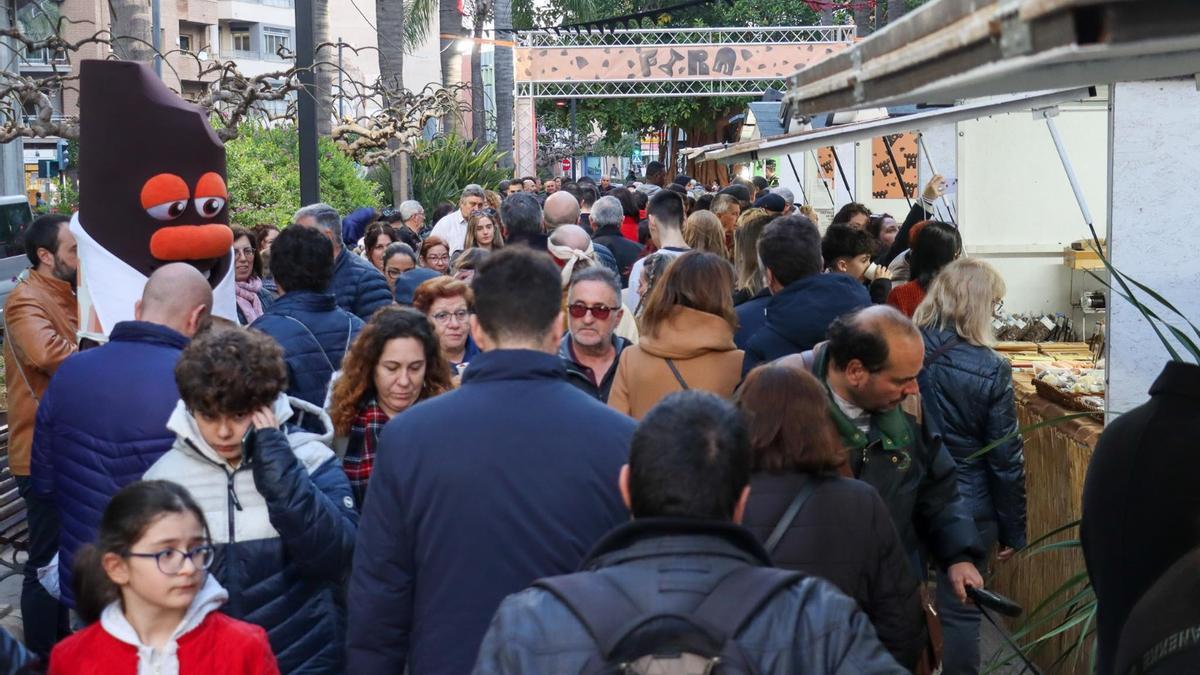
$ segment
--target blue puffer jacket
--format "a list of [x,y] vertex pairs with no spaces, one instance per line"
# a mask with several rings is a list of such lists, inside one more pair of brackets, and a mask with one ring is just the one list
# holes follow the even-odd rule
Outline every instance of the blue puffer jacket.
[[276,301],[250,327],[270,335],[284,349],[289,381],[288,394],[323,407],[333,373],[341,368],[343,356],[364,324],[362,320],[338,307],[332,295],[303,291],[286,293]]
[[188,489],[205,514],[217,553],[211,571],[230,596],[222,612],[265,628],[282,674],[339,675],[345,672],[345,608],[341,598],[353,555],[357,518],[349,481],[329,445],[333,432],[329,417],[317,407],[282,394],[274,405],[275,417],[285,423],[283,429],[264,429],[252,433],[241,463],[234,468],[207,444],[181,401],[167,425],[178,436],[173,448],[147,471],[144,478],[175,481]]
[[[732,524],[690,519],[651,518],[635,520],[610,532],[582,565],[584,573],[600,577],[646,614],[676,613],[687,617],[727,575],[747,566],[770,566],[767,554],[750,533]],[[852,599],[818,577],[803,577],[769,597],[733,637],[753,672],[769,675],[900,675],[906,672],[882,646],[869,620]],[[473,675],[552,675],[586,672],[602,655],[594,637],[568,606],[547,590],[534,588],[507,597],[498,609],[480,650]]]
[[384,276],[368,261],[349,252],[344,246],[336,258],[334,272],[328,291],[334,295],[338,306],[366,321],[381,307],[391,304],[393,299],[391,291]]
[[173,370],[188,339],[170,328],[146,322],[130,321],[116,324],[106,345],[79,353],[67,359],[57,371],[39,405],[32,454],[33,489],[41,496],[55,499],[62,525],[59,543],[59,563],[62,599],[73,608],[72,565],[74,553],[83,545],[94,541],[103,512],[110,498],[123,487],[137,480],[171,446],[175,436],[165,426],[179,398]]
[[936,406],[940,420],[943,442],[958,464],[958,490],[976,521],[997,521],[1000,545],[1021,549],[1026,543],[1026,503],[1023,443],[1020,437],[1014,437],[975,461],[965,459],[985,446],[1018,429],[1010,362],[989,348],[972,345],[958,338],[954,332],[935,328],[925,328],[921,330],[925,341],[926,361],[921,393],[926,407]]

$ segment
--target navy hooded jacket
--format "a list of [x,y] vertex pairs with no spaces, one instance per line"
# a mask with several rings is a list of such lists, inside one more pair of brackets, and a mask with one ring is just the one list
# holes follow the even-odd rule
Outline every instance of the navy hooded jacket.
[[164,325],[128,320],[114,325],[108,344],[70,356],[58,369],[39,405],[32,454],[32,479],[35,492],[56,502],[62,526],[59,543],[60,586],[64,602],[74,608],[72,569],[73,556],[81,546],[95,541],[102,514],[113,494],[136,480],[171,446],[175,436],[165,426],[179,398],[173,369],[189,339]]
[[765,324],[749,340],[745,349],[744,373],[756,366],[792,354],[807,351],[825,339],[829,325],[839,316],[871,305],[871,299],[865,287],[848,275],[833,273],[807,276],[790,284],[772,296],[766,307]]
[[342,591],[350,568],[358,516],[348,479],[330,446],[334,431],[329,416],[317,407],[281,394],[272,408],[282,427],[254,431],[248,439],[241,462],[233,467],[204,440],[182,402],[178,404],[167,425],[176,436],[175,445],[145,473],[146,480],[170,480],[185,487],[204,511],[216,552],[210,571],[230,595],[221,612],[265,628],[282,675],[344,675],[345,669],[345,610]]
[[766,309],[772,297],[769,289],[764,288],[749,299],[735,306],[735,310],[738,320],[738,328],[734,336],[735,346],[745,351],[750,340],[766,324]]
[[384,429],[365,502],[349,591],[348,673],[418,673],[422,675],[463,675],[470,672],[488,624],[503,598],[541,577],[572,572],[596,542],[611,528],[629,519],[616,486],[620,468],[626,462],[635,423],[569,384],[558,356],[529,350],[502,350],[480,353],[465,371],[460,389],[422,402],[391,420]]
[[328,291],[334,295],[338,306],[366,321],[381,307],[392,304],[392,293],[384,276],[368,261],[349,252],[344,246],[336,257],[334,271]]
[[288,373],[288,394],[320,406],[324,406],[333,373],[341,369],[343,356],[363,326],[362,320],[338,307],[333,296],[309,291],[288,292],[275,302],[250,327],[272,336],[283,349]]

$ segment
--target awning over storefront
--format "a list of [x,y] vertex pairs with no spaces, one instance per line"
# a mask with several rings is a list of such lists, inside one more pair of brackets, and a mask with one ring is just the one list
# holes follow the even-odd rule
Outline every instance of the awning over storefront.
[[1052,107],[1063,103],[1084,101],[1096,95],[1093,88],[1083,87],[1072,89],[997,97],[950,106],[929,109],[909,115],[888,118],[805,131],[710,149],[704,153],[704,159],[712,159],[730,163],[801,153],[811,150],[898,133],[918,131],[932,127],[994,115]]
[[1196,75],[1200,70],[1200,2],[1188,0],[935,0],[845,51],[802,70],[788,79],[790,87],[785,99],[794,114],[808,116],[825,112],[906,103],[944,103],[999,94],[1101,84],[1120,81]]

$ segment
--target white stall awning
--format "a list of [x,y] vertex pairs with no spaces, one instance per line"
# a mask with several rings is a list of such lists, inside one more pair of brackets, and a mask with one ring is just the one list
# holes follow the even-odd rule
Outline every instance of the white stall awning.
[[809,150],[879,137],[897,133],[920,131],[928,128],[1000,114],[1047,108],[1066,103],[1084,101],[1096,95],[1093,88],[1084,87],[1071,89],[996,97],[922,111],[915,114],[823,128],[730,145],[721,149],[707,151],[703,157],[730,163],[801,153]]
[[1006,93],[1105,84],[1122,81],[1192,76],[1200,72],[1200,2],[1169,0],[934,0],[851,48],[793,74],[785,100],[794,115],[813,115],[825,112],[908,103],[941,103]]

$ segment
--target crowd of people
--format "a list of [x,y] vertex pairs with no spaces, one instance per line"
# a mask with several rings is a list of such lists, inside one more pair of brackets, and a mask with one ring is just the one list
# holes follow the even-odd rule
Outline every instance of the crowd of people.
[[[104,345],[78,352],[74,242],[65,217],[42,216],[27,229],[30,270],[5,305],[10,468],[26,501],[31,545],[21,598],[27,656],[57,673],[582,673],[603,664],[625,664],[626,672],[732,662],[762,673],[933,673],[939,658],[947,675],[980,672],[979,619],[966,589],[983,586],[989,560],[1005,561],[1026,544],[1024,469],[1008,363],[993,351],[992,319],[1006,286],[988,262],[965,257],[956,227],[929,218],[945,183],[935,176],[903,222],[850,203],[825,226],[787,190],[740,179],[716,193],[651,161],[644,182],[521,180],[463,187],[457,207],[404,201],[394,210],[341,213],[323,203],[303,207],[286,227],[233,228],[238,324],[212,317],[213,294],[203,275],[184,263],[164,264],[148,280],[132,321],[118,323]],[[932,645],[930,622],[939,623],[945,650]]]

